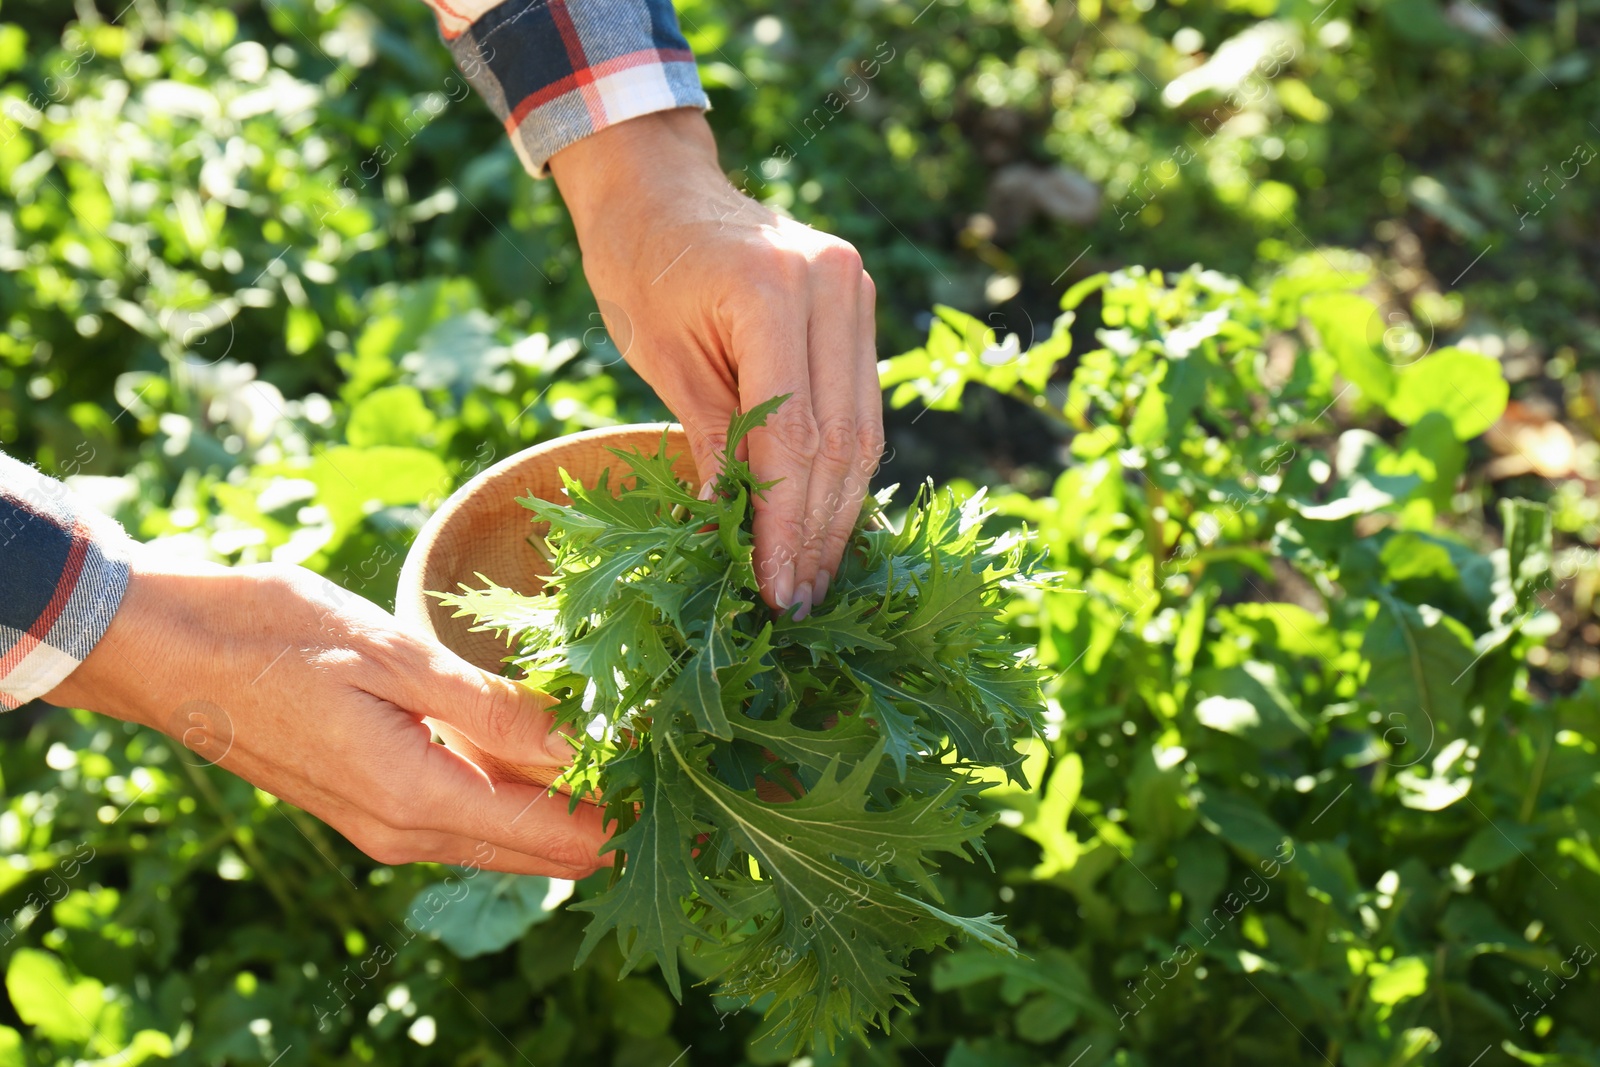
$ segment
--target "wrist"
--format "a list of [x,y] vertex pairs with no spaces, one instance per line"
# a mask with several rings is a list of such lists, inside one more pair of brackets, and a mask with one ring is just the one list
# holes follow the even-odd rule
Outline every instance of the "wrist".
[[231,595],[221,587],[231,579],[227,569],[213,564],[188,562],[137,545],[130,560],[131,572],[123,599],[104,634],[78,667],[43,699],[59,706],[79,707],[149,726],[159,726],[160,710],[178,661],[203,653],[210,635],[195,617],[195,606],[209,602],[226,603]]
[[603,215],[638,199],[640,189],[692,185],[711,181],[722,187],[728,184],[719,167],[715,139],[703,114],[698,108],[679,108],[642,115],[604,128],[554,154],[549,161],[550,170],[573,217],[580,237]]

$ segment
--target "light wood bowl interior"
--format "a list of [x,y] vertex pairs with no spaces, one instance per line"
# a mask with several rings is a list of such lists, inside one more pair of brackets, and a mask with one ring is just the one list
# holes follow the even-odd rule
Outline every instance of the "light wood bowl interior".
[[[497,584],[528,595],[539,592],[548,574],[546,563],[528,541],[530,534],[544,535],[548,524],[532,522],[533,515],[516,500],[529,495],[557,503],[567,503],[560,470],[592,488],[608,468],[614,488],[623,481],[629,465],[609,449],[655,454],[665,431],[677,473],[692,485],[699,485],[684,431],[674,423],[628,425],[582,432],[522,450],[479,474],[455,492],[425,524],[404,561],[397,591],[396,614],[402,621],[436,639],[469,662],[491,672],[502,673],[510,645],[491,632],[473,632],[471,617],[452,618],[453,612],[427,593],[457,591],[460,587],[483,588],[479,574]],[[441,740],[497,779],[548,786],[557,770],[510,763],[482,751],[442,722],[428,720]]]

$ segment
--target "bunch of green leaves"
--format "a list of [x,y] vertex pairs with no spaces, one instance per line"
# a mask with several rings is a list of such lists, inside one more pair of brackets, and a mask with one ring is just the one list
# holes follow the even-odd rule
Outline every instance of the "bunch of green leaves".
[[595,796],[620,829],[610,846],[620,854],[608,891],[578,906],[594,914],[579,959],[616,929],[630,968],[651,952],[679,997],[678,948],[697,945],[714,961],[725,993],[755,1000],[770,996],[779,1034],[796,1044],[888,1023],[891,1011],[907,997],[907,956],[961,933],[1008,952],[1015,944],[990,914],[968,917],[948,913],[932,876],[938,854],[982,853],[981,836],[991,820],[973,812],[971,797],[1003,776],[1022,786],[1013,742],[1038,726],[1040,674],[998,619],[1001,602],[1024,577],[1024,537],[983,539],[982,495],[961,503],[951,492],[921,492],[900,529],[858,529],[827,597],[808,618],[769,613],[760,600],[751,539],[752,498],[765,489],[733,450],[784,398],[734,417],[715,494],[705,501],[675,476],[665,439],[658,455],[615,453],[629,465],[631,484],[613,485],[609,469],[591,489],[564,475],[570,505],[523,498],[555,549],[552,588],[531,598],[497,587],[442,596],[445,602],[515,641],[514,662],[529,683],[557,697],[556,719],[579,729],[577,760],[565,780],[575,797]]

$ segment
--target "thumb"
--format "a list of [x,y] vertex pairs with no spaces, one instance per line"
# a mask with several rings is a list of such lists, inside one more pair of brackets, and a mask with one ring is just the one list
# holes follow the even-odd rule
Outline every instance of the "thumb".
[[475,667],[443,647],[419,648],[410,668],[386,672],[388,684],[385,692],[373,693],[414,714],[423,715],[453,729],[494,759],[508,763],[560,767],[572,762],[573,748],[564,733],[554,732],[555,722],[548,709],[555,703],[554,697]]
[[727,442],[727,430],[732,414],[731,410],[687,413],[681,417],[699,483],[696,489],[706,487],[709,496],[709,487],[722,472]]

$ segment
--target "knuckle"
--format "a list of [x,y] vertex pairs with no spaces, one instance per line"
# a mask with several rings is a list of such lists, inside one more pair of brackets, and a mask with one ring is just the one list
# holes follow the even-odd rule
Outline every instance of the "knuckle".
[[360,851],[374,861],[384,866],[397,866],[415,861],[418,857],[401,835],[381,830],[368,830],[347,835]]
[[815,252],[813,261],[818,268],[831,275],[844,276],[863,273],[863,264],[861,256],[855,247],[845,241],[830,241]]
[[[708,431],[686,423],[685,431],[690,443],[691,452],[700,460],[723,453],[727,445],[727,434],[725,430]],[[709,472],[700,472],[703,477]]]
[[858,446],[858,431],[853,421],[843,418],[830,418],[822,423],[818,431],[818,455],[820,459],[831,465],[842,467],[847,466],[855,454]]
[[[766,524],[769,532],[774,535],[779,546],[802,546],[806,538],[805,524],[802,517],[787,511],[768,510]],[[787,547],[781,547],[772,554],[780,566],[795,559],[795,549]]]
[[701,432],[696,435],[697,442],[701,448],[719,453],[725,450],[728,442],[728,435],[724,430],[715,432]]
[[784,542],[768,550],[766,555],[757,561],[756,570],[760,581],[767,582],[773,580],[783,565],[799,561],[799,554],[792,546],[799,543],[799,539],[793,532],[785,533],[774,530],[774,536],[785,538]]
[[492,738],[508,740],[518,737],[527,725],[527,718],[507,694],[500,692],[488,678],[479,678],[468,682],[473,687],[474,693],[470,704],[472,720],[481,724],[481,728]]
[[874,418],[856,425],[856,445],[860,456],[863,469],[868,471],[875,469],[884,452],[885,444],[884,430],[881,423]]
[[806,558],[811,559],[815,557],[831,523],[832,515],[818,507],[809,514],[803,524],[802,545]]
[[783,404],[769,417],[767,425],[771,439],[800,458],[809,462],[817,453],[820,442],[820,430],[809,406],[795,403],[793,397],[790,402]]
[[803,532],[799,543],[809,550],[821,532],[827,530],[827,522],[829,516],[825,510],[820,507],[813,507],[800,524],[800,528]]
[[793,293],[804,281],[809,263],[803,254],[786,249],[765,245],[736,266],[739,287],[745,291],[753,305],[763,307],[781,306],[792,300]]
[[551,840],[541,851],[544,858],[555,864],[576,870],[592,871],[601,865],[597,845],[586,840],[564,834]]

